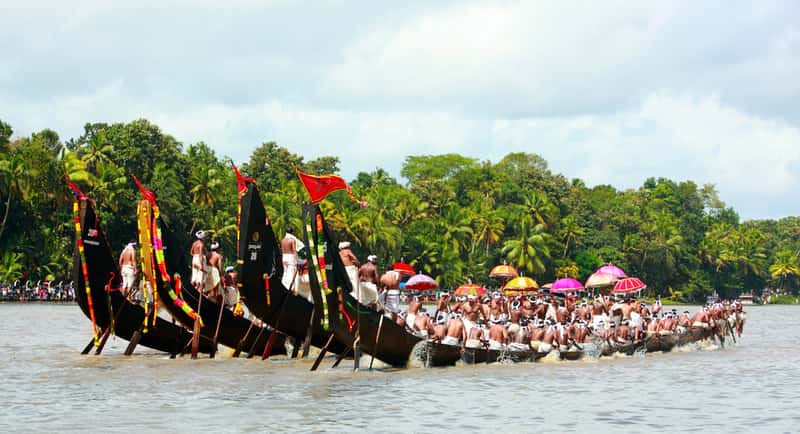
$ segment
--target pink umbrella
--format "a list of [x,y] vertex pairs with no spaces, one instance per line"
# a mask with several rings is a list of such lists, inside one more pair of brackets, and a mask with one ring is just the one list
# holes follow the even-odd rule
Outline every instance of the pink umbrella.
[[578,281],[574,279],[565,277],[557,280],[552,285],[550,289],[550,293],[566,293],[580,291],[584,289],[584,286]]
[[438,288],[438,283],[434,279],[427,275],[419,273],[413,276],[406,282],[405,287],[406,289],[417,290],[429,290]]
[[602,273],[611,275],[617,279],[621,279],[627,277],[624,271],[620,268],[616,266],[611,263],[600,267],[595,273]]
[[625,278],[618,281],[614,286],[613,293],[622,294],[634,292],[638,291],[646,287],[646,286],[640,279],[631,277],[632,278]]

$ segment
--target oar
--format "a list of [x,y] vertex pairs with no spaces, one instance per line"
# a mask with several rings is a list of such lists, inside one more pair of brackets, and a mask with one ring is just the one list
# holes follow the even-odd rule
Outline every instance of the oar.
[[248,352],[247,359],[251,358],[255,355],[254,351],[266,327],[262,324],[258,333],[253,343],[252,343]]
[[334,334],[332,332],[328,340],[321,350],[317,358],[311,368],[310,371],[315,371],[318,367],[322,360],[329,346],[334,338]]
[[351,348],[347,347],[343,352],[338,355],[336,360],[334,364],[332,365],[332,369],[337,367],[346,356],[350,354]]
[[[297,268],[295,268],[294,276],[291,283],[287,293],[284,298],[282,302],[275,322],[275,326],[273,329],[273,333],[270,335],[262,355],[262,360],[267,359],[271,354],[274,344],[276,338],[278,333],[278,327],[280,327],[281,322],[285,308],[289,298],[297,276]],[[268,275],[264,274],[263,277],[265,280],[270,278]]]
[[203,297],[202,288],[198,292],[198,302],[196,316],[194,323],[193,330],[193,334],[191,352],[191,359],[197,359],[197,356],[199,349],[200,327],[201,329],[200,320],[201,310],[200,310],[202,302]]
[[213,339],[210,353],[209,358],[214,358],[217,350],[218,344],[218,335],[220,328],[223,311],[225,306],[223,297],[219,297],[220,307],[215,332]]
[[238,358],[242,352],[242,348],[246,340],[255,324],[256,323],[252,320],[245,334],[239,341],[237,347],[232,355],[233,358]]
[[298,358],[304,358],[308,357],[309,352],[313,333],[314,329],[314,319],[316,310],[316,306],[314,306],[310,317],[308,326],[305,337],[303,341],[301,353],[298,354]]
[[377,352],[378,344],[382,328],[383,320],[384,322],[385,315],[382,314],[380,317],[378,330],[377,331],[375,342],[371,354],[372,352],[371,357],[369,368],[369,370],[372,370],[374,359]]
[[733,329],[729,322],[728,322],[726,318],[726,323],[730,332],[730,334],[735,344],[737,343],[735,336],[734,330]]
[[135,348],[138,344],[140,340],[142,335],[142,331],[144,327],[144,323],[139,329],[135,331],[124,353],[125,356],[131,356]]

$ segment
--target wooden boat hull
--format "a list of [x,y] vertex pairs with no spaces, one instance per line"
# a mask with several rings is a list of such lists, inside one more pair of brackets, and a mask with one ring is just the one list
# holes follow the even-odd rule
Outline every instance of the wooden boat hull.
[[531,349],[527,350],[519,350],[507,348],[502,350],[485,348],[465,348],[462,360],[468,364],[494,363],[500,361],[510,361],[515,363],[524,362],[529,362],[537,360],[548,353],[541,353],[536,352]]
[[654,335],[648,336],[645,340],[645,346],[646,352],[669,352],[676,346],[677,342],[677,336],[674,334],[669,334],[667,335]]
[[[282,333],[292,337],[299,343],[304,341],[310,326],[312,334],[310,344],[319,348],[323,347],[328,341],[332,332],[324,330],[321,324],[322,312],[315,311],[314,304],[305,298],[293,293],[282,284],[283,271],[282,257],[277,240],[257,188],[253,182],[243,180],[240,184],[240,202],[238,250],[239,274],[239,289],[241,298],[252,314]],[[340,353],[347,348],[337,340],[331,343],[327,350],[334,353]],[[267,286],[270,290],[267,298]]]
[[462,357],[460,345],[451,345],[428,340],[421,343],[420,356],[424,366],[429,367],[454,366]]
[[[121,278],[117,263],[93,207],[88,199],[80,199],[79,204],[79,218],[81,231],[80,235],[84,245],[84,254],[89,282],[85,282],[80,255],[76,246],[73,262],[73,280],[78,283],[75,299],[87,318],[91,319],[89,308],[89,297],[83,289],[85,284],[89,285],[91,294],[93,311],[98,329],[104,329],[109,327],[113,319],[115,335],[126,340],[131,340],[135,333],[141,329],[145,319],[145,312],[143,307],[130,301],[117,289],[121,286]],[[149,348],[173,354],[179,353],[191,338],[193,334],[177,325],[156,316],[155,324],[148,327],[147,333],[141,334],[140,344]],[[209,340],[201,340],[200,352],[210,353],[211,347]],[[153,318],[151,312],[148,322],[152,323]],[[112,289],[106,292],[107,287]]]
[[[204,295],[199,314],[203,321],[203,326],[200,333],[204,338],[213,339],[218,328],[217,339],[219,343],[233,349],[240,348],[252,354],[262,354],[273,331],[253,325],[251,320],[243,317],[234,315],[230,309],[223,307],[221,299],[213,299]],[[172,273],[176,270],[182,270],[182,282],[190,282],[187,273],[190,269],[185,257],[181,254],[189,249],[181,249],[176,239],[168,228],[160,221],[162,238],[165,246],[165,265],[168,273]],[[173,282],[164,281],[156,272],[159,295],[170,313],[174,317],[187,328],[192,328],[194,320],[185,313],[176,303],[170,291]],[[193,309],[197,309],[199,292],[191,284],[182,284],[182,298]],[[279,335],[274,339],[271,355],[286,354],[285,341],[285,335]]]

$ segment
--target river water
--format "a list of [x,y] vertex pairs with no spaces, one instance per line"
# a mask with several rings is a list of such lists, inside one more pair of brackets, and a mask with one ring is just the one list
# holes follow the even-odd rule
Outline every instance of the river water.
[[79,352],[90,338],[90,324],[75,304],[0,304],[2,324],[0,347],[0,432],[186,432],[193,429],[205,432],[525,432],[667,432],[705,430],[709,432],[797,432],[800,428],[800,377],[796,362],[800,353],[800,308],[789,306],[751,307],[744,335],[735,346],[702,345],[666,354],[639,355],[566,362],[551,360],[513,365],[500,364],[429,369],[417,367],[354,372],[348,361],[331,370],[332,359],[326,359],[318,372],[309,372],[311,360],[261,359],[231,359],[227,350],[214,359],[171,359],[140,346],[133,358],[121,355],[127,342],[112,338],[101,356],[81,356]]

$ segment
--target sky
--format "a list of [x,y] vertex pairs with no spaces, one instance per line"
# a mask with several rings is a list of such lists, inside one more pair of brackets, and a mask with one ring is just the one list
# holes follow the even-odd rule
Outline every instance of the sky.
[[261,142],[274,141],[309,160],[326,154],[340,157],[341,174],[350,180],[359,172],[382,167],[398,178],[405,156],[455,153],[495,162],[511,151],[543,155],[554,172],[584,180],[588,185],[609,184],[621,189],[637,188],[650,176],[715,184],[723,200],[747,220],[800,214],[800,1],[611,1],[416,1],[388,2],[211,0],[70,1],[8,0],[0,14],[0,115],[20,136],[51,127],[65,140],[80,135],[86,122],[126,122],[145,117],[186,145],[206,141],[218,154],[242,163]]

